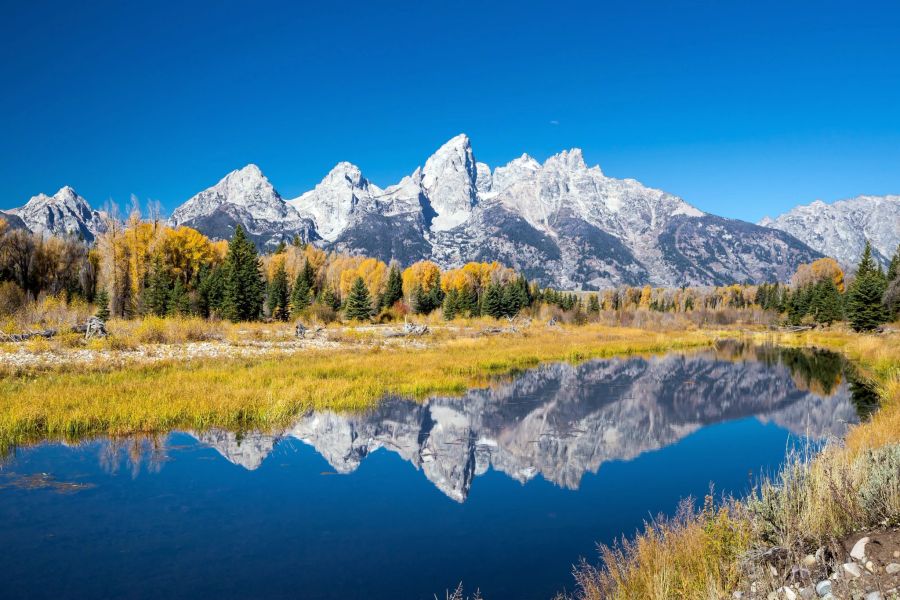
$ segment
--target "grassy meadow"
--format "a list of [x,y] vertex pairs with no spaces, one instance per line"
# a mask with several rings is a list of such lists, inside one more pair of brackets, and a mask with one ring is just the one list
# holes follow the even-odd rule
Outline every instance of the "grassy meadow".
[[[224,358],[161,362],[144,365],[11,372],[0,378],[0,446],[7,447],[45,438],[73,440],[100,434],[120,435],[162,432],[174,429],[204,429],[209,427],[270,429],[288,424],[295,415],[308,409],[363,410],[388,394],[399,394],[421,399],[432,394],[460,394],[473,387],[486,385],[493,379],[548,361],[578,361],[595,358],[696,348],[710,345],[718,336],[713,332],[690,330],[663,332],[596,325],[548,328],[542,325],[530,327],[518,335],[470,336],[441,331],[421,342],[389,346],[374,342],[383,335],[368,329],[342,332],[338,348],[310,348],[290,354],[239,359]],[[134,326],[138,333],[148,328],[147,324]],[[104,344],[122,344],[114,336]]]

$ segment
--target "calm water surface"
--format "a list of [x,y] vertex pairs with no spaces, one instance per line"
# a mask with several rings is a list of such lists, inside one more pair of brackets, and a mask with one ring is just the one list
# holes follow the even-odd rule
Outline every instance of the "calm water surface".
[[460,398],[433,398],[422,404],[390,397],[369,414],[345,415],[324,412],[305,415],[277,435],[179,432],[153,439],[87,441],[72,447],[53,442],[20,449],[0,462],[0,598],[304,598],[429,599],[462,581],[470,591],[479,587],[488,599],[546,599],[571,584],[570,567],[582,556],[595,560],[595,545],[635,531],[647,517],[674,512],[680,497],[702,497],[714,482],[717,492],[745,494],[758,474],[776,469],[791,446],[838,435],[859,417],[838,356],[725,345],[705,353],[547,365]]

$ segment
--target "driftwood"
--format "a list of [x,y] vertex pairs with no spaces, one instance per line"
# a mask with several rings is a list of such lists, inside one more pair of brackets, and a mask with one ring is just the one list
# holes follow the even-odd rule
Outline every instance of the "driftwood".
[[312,338],[318,337],[320,333],[325,329],[321,326],[317,326],[313,328],[309,328],[305,326],[302,322],[297,322],[295,328],[295,335],[297,338],[306,339],[308,335]]
[[427,325],[417,325],[412,323],[406,322],[401,330],[386,330],[384,333],[384,337],[388,338],[407,337],[418,337],[426,334],[430,331]]
[[814,325],[799,325],[797,326],[790,326],[780,327],[778,331],[791,333],[796,332],[805,331],[814,329]]
[[[108,334],[103,321],[96,317],[90,317],[84,324],[72,326],[68,332],[77,333],[81,333],[85,335],[85,339],[90,339],[98,337],[106,337]],[[12,334],[7,334],[0,332],[0,341],[11,342],[22,342],[38,337],[49,339],[59,334],[61,330],[55,329],[48,329],[44,330]]]

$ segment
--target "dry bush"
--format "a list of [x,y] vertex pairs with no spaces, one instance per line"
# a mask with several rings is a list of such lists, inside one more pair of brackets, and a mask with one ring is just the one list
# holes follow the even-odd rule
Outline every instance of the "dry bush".
[[813,459],[795,456],[786,465],[775,480],[765,482],[754,497],[748,500],[748,507],[754,517],[754,525],[761,543],[788,549],[794,556],[800,556],[816,548],[853,531],[873,526],[900,524],[900,444],[863,452],[854,457],[842,447],[830,447]]
[[674,518],[660,518],[654,522],[645,524],[644,530],[632,540],[623,540],[613,547],[600,546],[602,565],[597,568],[584,561],[574,569],[576,584],[575,600],[642,599],[651,600],[723,598],[737,585],[742,575],[737,560],[750,546],[751,528],[741,505],[730,501],[715,507],[711,497],[707,497],[704,507],[698,513],[690,499],[682,501]]

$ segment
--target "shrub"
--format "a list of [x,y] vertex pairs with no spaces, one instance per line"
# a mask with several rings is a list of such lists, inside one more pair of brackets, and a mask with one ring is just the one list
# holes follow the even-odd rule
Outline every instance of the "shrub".
[[0,282],[0,315],[12,315],[21,309],[25,302],[25,293],[17,284],[11,281]]

